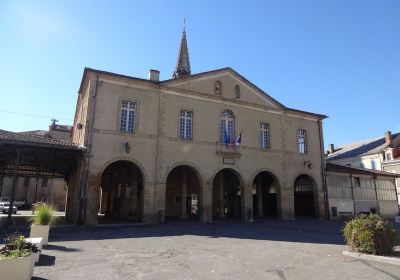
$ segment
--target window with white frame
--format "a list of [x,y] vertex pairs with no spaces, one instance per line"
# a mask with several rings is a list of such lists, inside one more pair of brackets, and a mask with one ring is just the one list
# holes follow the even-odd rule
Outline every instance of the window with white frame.
[[386,155],[386,160],[392,160],[392,156],[391,152],[388,152]]
[[123,132],[131,133],[135,131],[136,113],[136,106],[137,108],[136,102],[128,101],[122,101],[121,103],[120,124],[120,131]]
[[297,134],[297,138],[298,150],[299,154],[303,154],[307,153],[307,145],[306,130],[304,129],[299,129]]
[[192,135],[193,117],[193,112],[191,111],[185,110],[181,110],[180,114],[179,131],[179,137],[182,139],[188,140],[192,139]]
[[220,137],[221,143],[232,143],[233,139],[234,131],[234,116],[232,112],[228,110],[226,110],[221,114],[220,123]]
[[270,147],[269,134],[269,124],[267,123],[260,123],[260,148],[263,149],[267,149]]

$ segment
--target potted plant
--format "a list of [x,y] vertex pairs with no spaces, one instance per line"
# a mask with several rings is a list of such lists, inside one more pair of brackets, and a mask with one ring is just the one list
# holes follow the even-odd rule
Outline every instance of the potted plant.
[[5,239],[6,243],[0,250],[0,274],[2,280],[25,280],[31,279],[33,275],[34,263],[34,254],[40,252],[36,245],[26,241],[24,237],[19,235],[12,235]]
[[34,216],[33,223],[31,226],[30,237],[34,238],[35,237],[42,237],[42,245],[48,245],[48,239],[50,226],[55,220],[54,211],[54,207],[48,203],[39,202],[34,205]]

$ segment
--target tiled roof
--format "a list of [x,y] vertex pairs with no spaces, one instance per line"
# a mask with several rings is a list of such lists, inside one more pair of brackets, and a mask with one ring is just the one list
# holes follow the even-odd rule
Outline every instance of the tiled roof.
[[24,131],[19,133],[31,134],[41,136],[46,137],[48,133],[48,131],[42,130],[35,130],[31,131]]
[[391,177],[395,177],[399,178],[400,174],[398,174],[382,171],[369,169],[361,168],[350,167],[331,163],[326,163],[326,168],[325,166],[326,171],[337,172],[349,173],[354,174],[360,174],[375,175]]
[[48,146],[64,148],[78,148],[78,145],[72,142],[68,141],[58,140],[54,139],[33,134],[20,132],[21,133],[2,130],[0,128],[0,143],[15,144],[27,144]]
[[[384,137],[377,137],[371,139],[363,140],[355,143],[347,144],[337,148],[335,148],[335,152],[329,154],[326,160],[334,160],[359,156],[373,154],[378,153],[388,147]],[[392,134],[392,139],[393,139],[400,135],[400,133],[395,133],[397,134]]]

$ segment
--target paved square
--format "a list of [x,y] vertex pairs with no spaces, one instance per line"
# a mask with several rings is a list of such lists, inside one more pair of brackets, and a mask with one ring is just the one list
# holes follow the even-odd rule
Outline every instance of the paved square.
[[263,220],[252,224],[235,221],[223,221],[212,224],[202,224],[190,221],[175,221],[160,225],[86,228],[57,228],[51,233],[50,244],[43,252],[39,266],[35,267],[34,279],[97,279],[261,279],[400,279],[400,266],[358,260],[342,256],[342,252],[345,248],[340,232],[342,222],[313,220],[295,221]]

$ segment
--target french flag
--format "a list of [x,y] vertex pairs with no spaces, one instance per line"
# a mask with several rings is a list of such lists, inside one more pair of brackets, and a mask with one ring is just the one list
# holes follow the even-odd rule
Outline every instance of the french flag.
[[236,139],[236,141],[234,143],[235,146],[240,146],[242,141],[242,132],[240,132],[240,133]]

